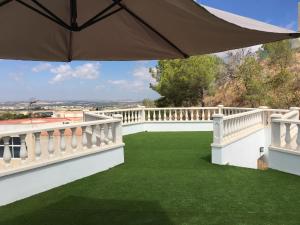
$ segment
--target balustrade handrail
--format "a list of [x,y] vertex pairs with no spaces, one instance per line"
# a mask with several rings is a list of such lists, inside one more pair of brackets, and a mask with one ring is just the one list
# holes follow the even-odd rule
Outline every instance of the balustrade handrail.
[[146,110],[191,110],[196,109],[194,110],[199,109],[205,109],[214,110],[219,108],[217,107],[165,107],[163,108],[143,108]]
[[279,123],[286,123],[299,124],[300,126],[300,120],[290,119],[286,119],[282,118],[284,119],[273,119],[272,122]]
[[104,109],[106,110],[96,111],[91,111],[88,113],[100,113],[98,114],[103,113],[107,113],[120,112],[124,112],[137,111],[141,111],[145,108],[139,107],[141,108],[137,108],[121,109],[108,110]]
[[246,116],[260,112],[261,112],[265,111],[261,109],[257,109],[252,111],[236,114],[234,115],[224,116],[223,119],[224,121],[233,119],[238,118],[245,116]]
[[287,113],[282,116],[282,119],[289,119],[293,117],[298,116],[299,118],[299,111],[291,110],[293,111],[291,111]]
[[121,122],[121,120],[119,119],[111,119],[107,120],[98,120],[86,122],[77,123],[61,125],[53,125],[48,127],[34,128],[30,128],[18,131],[0,132],[0,138],[8,136],[21,135],[21,134],[30,133],[47,132],[49,131],[66,129],[70,128],[81,127],[85,127],[95,125],[99,125],[113,123]]

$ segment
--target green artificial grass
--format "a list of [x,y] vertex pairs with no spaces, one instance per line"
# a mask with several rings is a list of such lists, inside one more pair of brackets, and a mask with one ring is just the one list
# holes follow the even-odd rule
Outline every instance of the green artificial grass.
[[262,171],[223,166],[211,165],[210,160],[210,144],[212,140],[212,132],[197,132],[179,133],[141,133],[125,137],[125,164],[112,169],[32,197],[0,208],[0,225],[80,225],[151,225],[209,225],[213,224],[220,225],[300,225],[300,177],[282,173],[271,170]]

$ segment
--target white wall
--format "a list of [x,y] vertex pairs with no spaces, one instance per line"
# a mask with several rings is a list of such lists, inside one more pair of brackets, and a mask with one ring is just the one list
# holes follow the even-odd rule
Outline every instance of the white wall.
[[264,128],[239,139],[225,146],[216,146],[212,145],[212,163],[222,165],[229,165],[248,168],[257,169],[257,160],[261,157],[262,153],[260,153],[260,147],[264,147],[266,157],[268,154],[268,147],[270,144],[269,140],[270,132],[270,128]]
[[16,173],[2,177],[0,177],[0,205],[4,205],[51,189],[62,185],[91,175],[100,172],[107,170],[120,164],[124,163],[124,152],[123,147],[117,147],[117,148],[92,154],[78,158],[68,160],[46,166],[41,167],[23,172]]
[[147,122],[138,124],[124,125],[122,127],[122,131],[123,135],[133,134],[136,133],[148,131],[149,132],[172,132],[199,131],[213,131],[213,124],[210,120],[209,122],[158,122]]
[[269,150],[269,168],[270,168],[288,173],[294,174],[300,176],[300,152],[296,152],[284,150],[277,149],[270,147]]

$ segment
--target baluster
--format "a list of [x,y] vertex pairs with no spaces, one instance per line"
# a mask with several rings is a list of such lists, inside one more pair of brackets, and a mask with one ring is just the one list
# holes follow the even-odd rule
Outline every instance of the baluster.
[[61,129],[59,130],[60,134],[60,149],[63,155],[65,153],[66,149],[65,133],[65,129]]
[[291,143],[291,135],[290,130],[291,124],[289,123],[285,123],[286,129],[285,142],[287,147],[290,147]]
[[175,116],[174,120],[177,121],[178,120],[177,109],[175,109]]
[[10,166],[10,161],[11,163],[12,156],[9,145],[10,137],[5,137],[3,138],[4,146],[4,150],[3,159],[6,164],[5,164],[7,167]]
[[97,146],[97,138],[96,131],[97,125],[93,125],[91,126],[92,130],[92,135],[91,140],[92,144],[92,148],[96,148]]
[[21,136],[20,134],[20,140],[21,144],[20,151],[20,157],[22,161],[22,163],[24,163],[28,156],[28,154],[26,146],[26,142],[25,140],[27,135],[26,134],[22,134]]
[[150,121],[151,120],[150,115],[150,110],[148,110],[147,113],[147,121]]
[[87,149],[87,145],[88,143],[86,130],[87,128],[88,127],[85,126],[81,127],[82,131],[82,144],[83,150],[86,150]]
[[167,121],[167,116],[166,109],[164,109],[164,121]]
[[107,136],[108,140],[108,143],[109,145],[113,143],[113,135],[112,128],[112,124],[110,124],[112,123],[108,124],[108,138]]
[[180,121],[182,121],[183,117],[183,113],[181,108],[180,110]]
[[104,125],[101,125],[100,128],[100,147],[106,146],[105,145],[105,130]]
[[78,146],[77,145],[77,141],[76,132],[77,128],[71,128],[72,136],[71,142],[71,146],[74,152],[75,151],[76,151]]
[[42,152],[41,151],[41,147],[40,138],[41,132],[36,132],[38,133],[34,133],[35,141],[35,159],[38,160],[39,160]]
[[208,110],[208,120],[211,120],[211,112],[212,111]]
[[202,109],[202,113],[201,120],[204,121],[205,119],[205,111],[206,110]]
[[188,111],[189,110],[185,109],[185,120],[188,121],[189,120],[188,115]]
[[54,153],[54,131],[49,131],[47,132],[48,134],[48,152],[50,157],[53,157]]
[[158,120],[161,121],[162,119],[161,114],[161,110],[159,110],[158,113]]
[[199,111],[200,110],[196,109],[196,119],[198,122],[199,118]]
[[297,124],[298,131],[297,136],[296,142],[297,144],[297,150],[300,150],[300,124]]
[[194,109],[191,109],[190,114],[191,112],[191,121],[194,121],[195,120],[194,115]]

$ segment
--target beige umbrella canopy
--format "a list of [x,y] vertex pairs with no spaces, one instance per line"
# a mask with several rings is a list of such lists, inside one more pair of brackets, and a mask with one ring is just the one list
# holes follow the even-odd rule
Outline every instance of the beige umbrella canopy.
[[195,55],[217,52],[296,37],[300,35],[299,34],[221,11],[199,5],[192,0],[0,0],[0,59],[14,59],[54,61],[89,60],[134,60],[182,58]]

